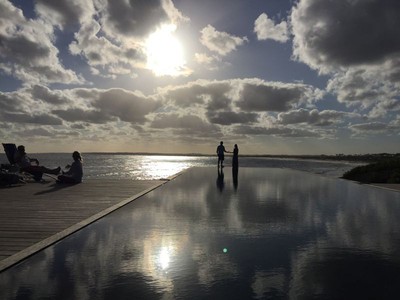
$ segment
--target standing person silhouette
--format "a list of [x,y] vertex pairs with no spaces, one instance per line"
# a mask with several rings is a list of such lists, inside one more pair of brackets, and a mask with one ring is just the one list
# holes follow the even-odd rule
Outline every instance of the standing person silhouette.
[[239,150],[237,144],[235,144],[234,147],[233,151],[232,154],[233,152],[232,163],[232,167],[234,168],[238,168],[239,164],[238,163],[238,156]]
[[223,145],[223,141],[221,141],[219,146],[218,146],[216,151],[218,158],[218,169],[220,165],[222,169],[224,167],[223,165],[224,157],[224,153],[228,151],[225,150],[225,147]]
[[235,144],[234,147],[233,151],[232,164],[232,172],[233,184],[236,191],[238,187],[238,167],[239,169],[238,156],[239,150],[237,144]]

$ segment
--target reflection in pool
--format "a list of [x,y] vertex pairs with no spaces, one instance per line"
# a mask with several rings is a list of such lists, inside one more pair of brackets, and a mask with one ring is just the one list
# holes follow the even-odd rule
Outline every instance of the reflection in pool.
[[400,193],[287,169],[251,168],[240,168],[233,178],[231,168],[224,168],[224,174],[218,173],[217,168],[193,168],[168,183],[12,268],[0,273],[0,299],[252,299],[398,299],[400,295]]

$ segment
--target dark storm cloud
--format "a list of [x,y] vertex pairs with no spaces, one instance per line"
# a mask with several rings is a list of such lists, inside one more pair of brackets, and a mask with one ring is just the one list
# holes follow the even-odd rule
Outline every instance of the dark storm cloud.
[[162,23],[171,23],[172,20],[179,21],[185,19],[175,8],[173,4],[170,0],[106,0],[106,9],[104,12],[106,16],[106,29],[109,33],[114,32],[128,36],[141,37],[145,36],[155,31]]
[[5,121],[13,123],[25,123],[29,124],[48,125],[62,125],[62,120],[58,118],[48,115],[41,114],[39,115],[32,115],[21,113],[0,113],[0,117],[2,121]]
[[323,1],[319,0],[301,0],[293,10],[291,17],[294,37],[294,53],[297,58],[314,68],[323,71],[338,67],[346,67],[363,64],[382,63],[385,59],[389,59],[400,54],[400,0],[370,0],[366,1],[348,0]]
[[22,131],[21,130],[20,137],[24,137],[28,138],[35,137],[35,138],[40,137],[45,137],[54,138],[55,134],[55,132],[53,131],[51,131],[45,128],[33,128],[35,129],[30,129]]
[[306,123],[311,125],[320,126],[326,126],[334,124],[342,121],[342,117],[346,115],[352,115],[348,113],[331,110],[319,111],[316,109],[310,110],[302,109],[298,109],[300,110],[295,110],[284,113],[278,113],[278,122],[282,124],[293,124]]
[[150,127],[158,130],[162,130],[163,134],[171,135],[178,139],[185,140],[196,140],[206,138],[216,138],[221,136],[221,130],[217,125],[211,124],[206,121],[195,115],[162,114],[158,114],[150,125]]
[[111,90],[102,91],[99,95],[97,99],[93,102],[93,106],[98,109],[104,114],[117,117],[122,121],[141,124],[147,121],[146,115],[156,110],[161,104],[152,99],[137,95],[134,93],[121,89],[109,89]]
[[34,85],[30,90],[31,96],[32,94],[33,99],[38,100],[36,99],[41,100],[50,104],[61,104],[69,102],[69,99],[61,92],[52,90],[45,86],[38,85]]
[[389,130],[389,125],[385,123],[379,122],[370,122],[366,123],[351,125],[350,128],[352,131],[360,133],[375,132],[382,132],[387,130],[388,128]]
[[222,81],[218,82],[212,81],[196,81],[188,84],[184,86],[172,87],[164,93],[164,98],[168,100],[181,107],[191,107],[195,105],[201,105],[207,103],[209,109],[218,109],[225,108],[232,101],[226,94],[231,91],[232,87],[229,81]]
[[292,11],[291,18],[292,32],[294,36],[293,51],[294,58],[305,63],[319,72],[332,75],[328,83],[327,91],[337,95],[338,101],[350,106],[358,105],[370,118],[383,117],[391,111],[389,103],[399,102],[397,98],[400,91],[400,1],[394,0],[342,0],[332,1],[310,0],[300,0]]
[[111,121],[115,121],[117,119],[107,114],[102,111],[96,110],[85,110],[78,108],[71,108],[64,110],[53,110],[52,113],[58,116],[64,120],[70,122],[86,122],[98,124],[106,123]]
[[17,93],[2,93],[0,90],[0,103],[1,111],[4,112],[14,112],[19,110],[22,109],[23,104],[23,100],[19,97]]
[[153,128],[161,129],[166,128],[170,128],[181,129],[186,132],[188,131],[193,133],[198,131],[198,133],[203,132],[207,133],[219,131],[217,127],[203,120],[199,117],[194,115],[185,115],[181,116],[177,114],[159,114],[153,121],[151,124],[152,129]]
[[[9,57],[15,63],[28,67],[32,65],[32,60],[39,60],[47,58],[50,54],[50,48],[46,45],[42,44],[39,42],[28,39],[28,37],[20,35],[7,37],[0,35],[0,50],[1,56]],[[26,58],[29,57],[29,59]]]
[[292,128],[280,126],[278,127],[270,127],[252,126],[244,125],[242,126],[238,126],[233,129],[234,134],[255,135],[275,136],[280,137],[295,137],[293,138],[300,137],[302,138],[307,137],[321,137],[320,133],[313,131],[305,129]]
[[207,117],[210,122],[215,124],[226,125],[236,124],[240,123],[241,124],[256,123],[259,116],[258,114],[254,113],[247,113],[243,112],[235,113],[237,112],[226,111],[218,112],[208,111],[207,113]]
[[211,117],[215,113],[235,111],[231,108],[237,108],[249,112],[280,111],[287,111],[294,106],[298,106],[302,104],[311,103],[321,98],[322,92],[306,84],[296,84],[276,82],[268,82],[258,79],[231,79],[233,80],[213,81],[197,81],[184,86],[174,87],[170,87],[164,91],[160,90],[165,99],[180,107],[204,107],[209,113]]
[[266,83],[262,84],[244,83],[243,88],[241,92],[240,99],[237,103],[238,107],[246,111],[274,111],[276,112],[287,111],[295,105],[303,102],[309,91],[309,88],[303,85],[285,84],[278,85],[274,84],[268,84]]

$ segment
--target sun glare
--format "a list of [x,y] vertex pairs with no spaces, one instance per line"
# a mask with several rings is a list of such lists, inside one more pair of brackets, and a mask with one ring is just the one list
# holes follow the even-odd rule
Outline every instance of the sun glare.
[[165,25],[150,35],[146,42],[147,63],[147,67],[151,70],[158,76],[170,75],[171,76],[179,76],[183,71],[185,62],[182,45],[179,41],[173,34],[176,29],[176,25]]

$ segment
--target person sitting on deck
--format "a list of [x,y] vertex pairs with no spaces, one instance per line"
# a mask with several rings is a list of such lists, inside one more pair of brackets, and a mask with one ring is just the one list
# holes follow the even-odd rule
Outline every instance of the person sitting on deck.
[[[35,158],[31,158],[27,155],[25,151],[25,146],[21,145],[17,147],[17,150],[15,154],[14,159],[16,163],[20,168],[21,171],[26,172],[32,174],[35,178],[40,180],[43,174],[43,173],[57,175],[61,171],[61,167],[56,168],[54,169],[50,169],[46,167],[42,166],[39,165],[39,161]],[[36,164],[31,164],[34,162]]]
[[73,184],[82,182],[83,172],[82,158],[80,153],[78,151],[74,151],[72,155],[74,162],[70,165],[65,166],[69,169],[66,173],[63,170],[62,175],[58,176],[57,182],[62,183],[69,183]]

